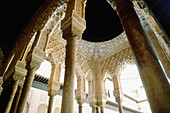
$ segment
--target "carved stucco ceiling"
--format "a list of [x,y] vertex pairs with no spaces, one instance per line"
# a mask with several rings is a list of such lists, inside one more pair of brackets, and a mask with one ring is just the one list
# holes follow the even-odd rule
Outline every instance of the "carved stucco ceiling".
[[[97,59],[105,56],[106,55],[111,53],[115,48],[120,47],[123,45],[128,43],[125,33],[123,32],[118,36],[114,38],[111,40],[103,42],[92,42],[86,41],[82,39],[78,40],[78,44],[77,42],[78,47],[78,51],[82,53],[88,57],[95,59]],[[48,46],[48,51],[49,53],[54,52],[54,54],[58,55],[59,53],[57,52],[61,50],[58,49],[63,49],[63,51],[66,43],[64,39],[62,39],[62,31],[60,30],[61,26],[61,22],[65,15],[65,11],[67,6],[66,5],[65,3],[64,3],[60,5],[55,11],[47,22],[44,28],[45,29],[49,32],[51,33],[51,37]]]
[[[79,40],[77,46],[78,44],[78,51],[81,52],[91,58],[97,59],[106,56],[111,53],[115,50],[117,49],[115,48],[120,48],[124,45],[128,44],[127,38],[125,32],[122,32],[121,34],[111,40],[102,42],[92,42],[86,41],[82,39]],[[66,3],[62,3],[55,11],[51,17],[48,21],[45,26],[45,29],[53,34],[57,34],[61,27],[61,20],[64,18],[66,9]],[[143,26],[145,30],[149,30],[151,29],[148,24],[144,18],[143,12],[140,10],[136,3],[135,4],[135,9],[141,20]],[[62,38],[62,36],[59,37]],[[61,36],[61,33],[60,34]]]
[[[86,41],[82,39],[78,40],[77,46],[78,48],[76,63],[76,69],[79,70],[79,73],[87,74],[91,75],[93,67],[92,66],[92,60],[95,60],[100,59],[102,66],[102,72],[108,71],[111,73],[118,73],[116,69],[113,69],[117,67],[122,68],[123,63],[126,62],[131,64],[134,63],[133,55],[128,42],[125,32],[122,32],[120,35],[110,40],[103,42],[92,42]],[[66,4],[62,4],[60,7],[59,6],[46,24],[45,29],[51,32],[51,37],[47,49],[48,53],[53,53],[56,62],[60,62],[64,63],[65,57],[65,48],[66,42],[67,41],[62,38],[62,31],[60,30],[61,26],[61,21],[64,17],[65,13]],[[144,18],[143,12],[140,11],[138,7],[137,8],[135,3],[135,9],[140,18],[143,27],[146,31],[151,29],[148,24]]]
[[103,42],[91,42],[83,40],[79,40],[78,43],[78,47],[79,51],[83,52],[83,53],[92,58],[97,59],[105,56],[109,54],[115,49],[122,46],[123,45],[128,43],[127,38],[124,32],[118,36],[115,38],[114,38],[111,40]]

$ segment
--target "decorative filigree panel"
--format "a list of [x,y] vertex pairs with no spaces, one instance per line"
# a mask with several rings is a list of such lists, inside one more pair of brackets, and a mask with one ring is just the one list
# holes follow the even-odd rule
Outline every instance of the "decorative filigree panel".
[[60,4],[60,6],[56,8],[56,9],[53,14],[52,14],[50,18],[47,22],[44,28],[45,29],[49,32],[54,32],[52,31],[56,28],[60,29],[61,25],[61,20],[64,18],[66,9],[66,3],[62,2],[64,4]]
[[62,40],[62,32],[60,31],[58,31],[58,34],[52,34],[48,44],[47,51],[48,54],[51,54],[49,53],[53,54],[53,58],[54,57],[56,62],[59,62],[63,64],[65,60],[65,48],[66,42],[63,38]]
[[121,51],[114,54],[108,57],[101,61],[102,71],[103,72],[102,76],[104,76],[105,72],[107,72],[108,71],[112,76],[117,75],[120,70],[123,69],[124,65],[129,64],[134,64],[134,59],[131,48],[129,47],[127,48],[126,48],[122,50]]
[[80,50],[84,53],[90,57],[94,58],[95,59],[103,57],[108,54],[118,46],[125,45],[123,44],[128,43],[127,38],[125,32],[124,32],[115,38],[111,40],[104,42],[99,42],[93,43],[95,42],[90,42],[83,40],[79,40],[78,43],[78,49]]
[[87,75],[87,77],[90,73],[92,68],[90,67],[92,66],[91,59],[90,59],[79,52],[77,53],[76,66],[77,68],[78,66],[81,71],[82,76],[83,75]]
[[48,6],[47,4],[48,7],[45,9],[36,23],[35,31],[42,29],[46,26],[47,23],[48,25],[48,22],[46,21],[50,20],[50,19],[54,14],[58,7],[63,6],[61,5],[65,5],[66,1],[64,0],[54,0],[52,3],[51,1],[49,5],[47,2]]

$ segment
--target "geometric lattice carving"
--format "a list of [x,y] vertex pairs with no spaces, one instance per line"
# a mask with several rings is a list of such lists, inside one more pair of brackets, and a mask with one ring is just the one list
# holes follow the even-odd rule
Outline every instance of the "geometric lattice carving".
[[107,71],[113,76],[114,75],[118,74],[119,69],[123,69],[123,65],[128,64],[134,64],[134,59],[131,48],[129,47],[127,48],[126,48],[122,50],[121,51],[114,54],[109,57],[104,59],[104,60],[101,61],[102,70],[103,74]]
[[52,14],[50,18],[47,22],[44,28],[45,29],[49,32],[53,32],[53,30],[57,28],[60,29],[61,25],[61,20],[64,18],[66,9],[66,3],[62,2],[64,3],[62,4],[56,8],[55,12]]
[[[118,70],[119,67],[120,69],[122,65],[126,63],[134,63],[132,52],[129,46],[129,45],[125,32],[123,32],[118,36],[111,40],[104,42],[98,42],[96,43],[83,40],[82,39],[78,40],[77,45],[78,49],[76,59],[76,70],[80,75],[85,76],[83,75],[92,76],[93,63],[93,60],[99,59],[100,62],[101,60],[101,70],[103,76],[106,71],[107,71],[112,74],[116,74]],[[64,2],[62,5],[58,7],[52,15],[49,20],[46,24],[44,28],[49,32],[51,32],[50,37],[47,48],[47,52],[48,54],[52,54],[55,61],[56,62],[60,62],[64,64],[65,58],[65,48],[66,42],[62,37],[62,31],[60,30],[61,26],[61,21],[64,17],[65,15],[66,5]]]
[[53,58],[54,57],[56,62],[59,62],[64,63],[65,59],[65,48],[66,42],[63,38],[62,40],[62,32],[60,31],[58,31],[58,34],[52,34],[47,47],[47,51],[48,55],[49,53],[53,54]]
[[[52,17],[53,17],[53,16],[57,9],[58,8],[62,6],[64,6],[65,9],[65,1],[61,0],[56,0],[58,1],[55,0],[54,1],[47,5],[50,5],[46,8],[38,19],[36,23],[35,31],[38,30],[45,28],[47,28],[46,25],[48,24],[48,20]],[[50,29],[51,28],[47,29],[50,30]]]
[[84,74],[85,75],[89,72],[91,72],[91,68],[92,62],[91,64],[91,59],[87,57],[79,52],[77,52],[76,66],[80,71],[81,69],[81,74],[83,75]]
[[113,50],[119,46],[121,46],[127,43],[128,43],[127,38],[125,32],[123,32],[123,33],[111,40],[104,42],[99,42],[93,43],[95,42],[90,42],[83,40],[79,40],[78,43],[78,49],[87,55],[87,56],[92,57],[95,59],[97,59],[103,57],[108,54]]

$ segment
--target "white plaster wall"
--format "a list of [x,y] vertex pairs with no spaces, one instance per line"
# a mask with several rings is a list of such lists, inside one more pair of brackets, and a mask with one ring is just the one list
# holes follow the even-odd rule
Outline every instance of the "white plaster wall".
[[48,99],[49,101],[48,93],[45,91],[34,88],[31,88],[31,89],[28,99],[29,109],[28,113],[37,113],[38,106],[41,104],[44,104],[48,106]]
[[[49,98],[48,93],[47,91],[40,90],[35,88],[31,88],[31,90],[29,94],[28,100],[29,108],[28,113],[37,113],[37,112],[39,105],[44,104],[48,106],[48,102]],[[54,113],[55,108],[57,107],[61,109],[62,101],[62,97],[58,95],[56,96],[55,96],[54,100],[53,113]],[[83,106],[83,113],[92,113],[92,109],[89,105],[88,103],[84,103]],[[113,110],[109,109],[106,108],[104,109],[105,113],[118,113],[118,111],[115,111],[112,109]],[[76,99],[74,102],[74,109],[75,113],[78,113],[78,105]],[[131,112],[127,112],[125,113],[129,113]],[[113,107],[112,105],[111,107]]]

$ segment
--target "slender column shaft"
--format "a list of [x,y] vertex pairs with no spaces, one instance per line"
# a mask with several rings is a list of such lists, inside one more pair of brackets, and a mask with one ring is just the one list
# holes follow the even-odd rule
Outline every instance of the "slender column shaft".
[[82,113],[82,104],[79,104],[79,113]]
[[169,84],[162,69],[154,52],[147,37],[144,32],[142,28],[139,20],[134,10],[132,2],[129,0],[116,0],[116,4],[117,10],[118,13],[125,31],[132,49],[135,57],[143,84],[146,91],[147,96],[153,113],[166,112],[170,112],[170,97],[169,99],[170,89]]
[[17,113],[23,113],[23,111],[25,107],[26,102],[28,97],[31,86],[35,75],[35,68],[31,68],[33,69],[29,69],[28,72],[27,76],[26,77],[22,92],[19,103],[17,109]]
[[121,104],[121,102],[116,102],[118,103],[119,113],[123,113],[123,108]]
[[54,98],[54,96],[52,95],[50,95],[48,108],[48,113],[52,113],[53,104]]
[[22,88],[21,86],[18,86],[17,92],[16,92],[14,100],[11,108],[10,113],[16,113],[17,108],[20,97],[21,96]]
[[0,96],[3,89],[2,85],[3,83],[3,79],[4,78],[0,77]]
[[92,113],[96,113],[96,107],[94,106],[92,106]]
[[121,84],[120,79],[120,75],[115,76],[113,78],[114,90],[114,94],[116,101],[118,104],[119,113],[122,113],[123,111],[123,109],[121,103],[123,101],[123,97]]
[[96,113],[99,113],[99,107],[97,105],[96,109]]
[[96,107],[94,105],[92,108],[92,113],[96,113]]
[[16,80],[14,80],[12,85],[12,89],[9,99],[7,103],[7,105],[5,109],[4,113],[9,113],[9,112],[11,108],[12,103],[16,92],[17,90],[18,85],[18,81]]
[[76,53],[77,49],[76,45],[77,43],[77,39],[74,37],[70,37],[67,39],[66,52],[66,57],[65,66],[66,66],[65,70],[65,74],[64,85],[63,89],[62,104],[61,113],[73,113],[74,109],[73,110],[74,106],[74,86],[75,70],[75,65]]
[[1,94],[1,93],[3,89],[3,88],[0,84],[0,96]]
[[100,108],[100,112],[103,113],[104,113],[104,107],[102,105]]

